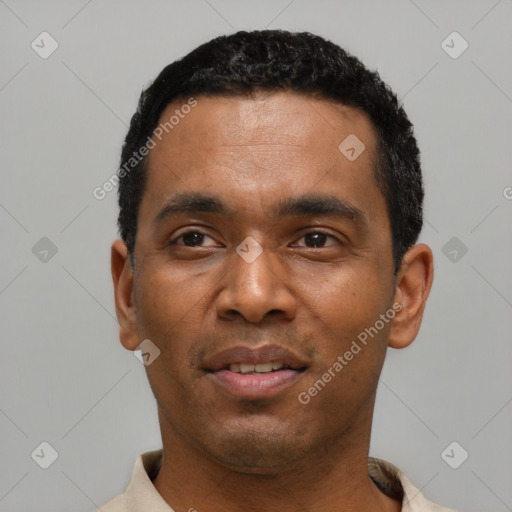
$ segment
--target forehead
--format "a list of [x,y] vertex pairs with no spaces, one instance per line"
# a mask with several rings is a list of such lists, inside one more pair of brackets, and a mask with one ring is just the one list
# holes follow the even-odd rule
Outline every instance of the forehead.
[[188,98],[177,100],[167,106],[160,119],[160,126],[168,125],[159,138],[153,137],[155,144],[148,157],[148,177],[140,212],[157,211],[174,193],[199,191],[224,196],[233,208],[247,209],[249,204],[258,201],[260,209],[274,200],[309,193],[350,196],[359,209],[364,210],[368,206],[386,208],[377,186],[374,175],[376,156],[376,132],[367,115],[360,110],[337,102],[289,92],[274,93],[259,93],[250,97],[232,96],[194,97],[196,103],[193,108],[185,108]]
[[[338,145],[348,134],[357,132],[370,148],[375,145],[376,139],[374,128],[366,113],[357,108],[341,104],[333,100],[323,99],[293,92],[280,92],[276,93],[258,92],[250,96],[200,96],[196,98],[197,104],[187,115],[182,114],[178,123],[167,133],[163,134],[169,147],[200,145],[204,148],[225,146],[248,145],[268,146],[285,145],[307,146],[330,145],[332,149],[338,149]],[[187,99],[174,101],[165,108],[160,120],[161,125],[181,111],[187,102]]]

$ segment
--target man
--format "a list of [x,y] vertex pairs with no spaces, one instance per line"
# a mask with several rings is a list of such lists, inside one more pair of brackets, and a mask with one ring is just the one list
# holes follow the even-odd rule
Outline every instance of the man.
[[119,175],[120,235],[112,247],[112,270],[121,342],[127,350],[142,348],[148,379],[157,402],[163,449],[139,456],[127,491],[102,507],[103,512],[266,511],[447,511],[427,500],[399,469],[384,461],[367,458],[377,384],[387,349],[407,347],[416,337],[433,278],[433,256],[426,244],[415,245],[422,225],[423,190],[418,150],[411,125],[394,95],[378,76],[336,45],[306,32],[260,31],[218,37],[165,68],[142,95],[124,144]]

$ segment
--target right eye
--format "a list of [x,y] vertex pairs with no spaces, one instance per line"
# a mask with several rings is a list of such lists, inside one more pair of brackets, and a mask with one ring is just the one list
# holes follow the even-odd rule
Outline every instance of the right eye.
[[[182,245],[188,247],[211,247],[218,246],[217,242],[212,238],[205,234],[197,231],[189,231],[173,239],[170,243],[170,245]],[[203,245],[204,241],[209,239],[211,242],[207,245]],[[181,239],[181,243],[179,242]]]

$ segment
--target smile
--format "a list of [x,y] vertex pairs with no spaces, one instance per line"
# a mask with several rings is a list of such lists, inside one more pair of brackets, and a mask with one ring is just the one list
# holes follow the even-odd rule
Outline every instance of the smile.
[[280,370],[280,369],[285,367],[285,363],[277,361],[271,361],[273,362],[261,363],[257,364],[245,363],[233,363],[229,365],[229,371],[237,373],[248,374],[257,373],[255,374],[267,373]]
[[288,388],[294,385],[308,367],[306,360],[285,347],[274,345],[265,345],[257,347],[239,346],[224,350],[215,354],[205,362],[204,368],[214,385],[224,393],[240,399],[260,399],[272,397],[284,392]]

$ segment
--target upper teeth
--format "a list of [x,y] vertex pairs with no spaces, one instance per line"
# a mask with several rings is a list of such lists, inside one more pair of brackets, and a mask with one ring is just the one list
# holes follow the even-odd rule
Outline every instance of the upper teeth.
[[282,362],[276,361],[271,362],[255,364],[239,363],[234,363],[230,364],[229,369],[231,372],[242,373],[244,374],[253,372],[264,373],[270,372],[273,370],[279,370],[284,366]]

